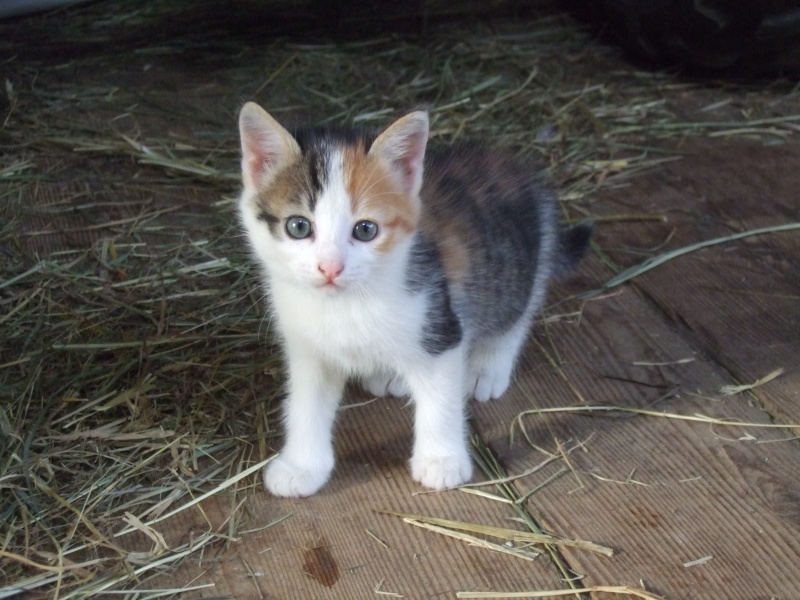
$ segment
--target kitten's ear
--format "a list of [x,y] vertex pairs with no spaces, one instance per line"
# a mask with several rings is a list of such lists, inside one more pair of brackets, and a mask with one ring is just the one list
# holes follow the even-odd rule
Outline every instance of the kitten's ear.
[[301,153],[300,149],[297,143],[290,133],[285,129],[270,115],[258,105],[252,102],[248,102],[242,108],[239,117],[239,127],[242,150],[242,174],[245,187],[256,187],[279,167]]
[[422,182],[424,157],[429,131],[429,122],[427,112],[417,111],[400,118],[379,135],[370,148],[370,154],[382,157],[392,165],[401,177],[407,194],[415,197],[419,192]]

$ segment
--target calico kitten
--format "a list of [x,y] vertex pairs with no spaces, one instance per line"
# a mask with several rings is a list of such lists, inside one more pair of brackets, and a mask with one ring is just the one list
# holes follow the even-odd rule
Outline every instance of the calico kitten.
[[360,131],[327,129],[305,130],[292,135],[257,104],[247,103],[240,112],[243,188],[239,204],[240,219],[263,274],[288,368],[288,396],[285,406],[286,441],[281,453],[264,470],[265,485],[274,495],[294,497],[312,495],[326,483],[334,466],[332,427],[347,378],[357,378],[374,394],[410,395],[415,406],[414,441],[410,467],[412,477],[426,487],[438,489],[459,485],[471,478],[472,468],[467,442],[465,402],[470,395],[483,402],[501,396],[509,386],[515,361],[552,277],[571,268],[585,250],[592,230],[588,225],[565,229],[558,227],[554,199],[530,168],[501,152],[473,144],[427,150],[429,116],[424,112],[409,113],[376,136]]

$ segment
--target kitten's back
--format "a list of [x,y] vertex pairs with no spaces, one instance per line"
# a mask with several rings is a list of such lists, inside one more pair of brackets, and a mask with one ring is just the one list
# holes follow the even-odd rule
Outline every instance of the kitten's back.
[[445,148],[431,148],[426,159],[426,173],[421,193],[422,200],[421,235],[435,241],[449,283],[456,312],[467,321],[475,335],[496,334],[512,326],[525,313],[537,282],[544,288],[558,261],[558,236],[554,199],[535,170],[502,151],[475,144],[462,144]]

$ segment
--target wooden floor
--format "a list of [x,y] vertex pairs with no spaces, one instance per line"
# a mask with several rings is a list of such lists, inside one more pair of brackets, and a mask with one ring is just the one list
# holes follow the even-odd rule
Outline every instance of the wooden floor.
[[[800,595],[800,449],[797,427],[773,427],[800,423],[800,237],[796,232],[755,237],[711,248],[679,258],[587,302],[570,301],[550,308],[546,327],[540,324],[519,366],[514,388],[497,402],[473,406],[475,434],[496,455],[509,474],[519,474],[556,457],[537,472],[514,482],[521,495],[549,480],[520,507],[548,532],[612,547],[613,558],[560,546],[560,558],[585,587],[631,585],[668,598],[791,599]],[[532,562],[470,546],[379,513],[386,510],[513,528],[520,516],[513,506],[458,491],[421,495],[403,465],[409,450],[410,410],[398,400],[383,400],[343,411],[338,427],[338,466],[330,484],[317,496],[299,501],[276,499],[263,494],[252,499],[251,509],[267,522],[291,514],[289,519],[263,533],[247,536],[203,570],[200,580],[217,584],[213,594],[242,598],[364,598],[385,592],[408,598],[453,597],[456,591],[534,591],[566,588],[556,564],[545,555]],[[617,265],[636,263],[635,252],[665,243],[675,247],[789,221],[798,217],[800,145],[766,148],[757,143],[690,141],[682,149],[684,158],[631,181],[629,188],[600,196],[594,207],[598,216],[637,212],[669,217],[650,226],[600,225],[596,242]],[[530,409],[576,407],[588,404],[647,409],[655,415],[555,413],[524,418],[531,445],[520,438],[509,446],[509,429],[517,414]],[[610,269],[593,255],[554,298],[594,288],[612,276]],[[722,386],[755,382],[778,369],[784,369],[779,377],[752,390],[731,395],[720,394]],[[747,425],[714,425],[662,415],[703,416]],[[178,582],[201,572],[190,564],[175,575]],[[210,503],[217,520],[225,519],[226,503]]]
[[[498,501],[502,491],[492,484],[478,489],[494,497],[455,491],[423,493],[405,468],[411,444],[411,408],[399,399],[369,400],[354,390],[339,418],[337,433],[338,464],[330,483],[316,496],[301,500],[278,500],[261,491],[248,497],[243,509],[256,525],[282,521],[262,530],[239,534],[228,544],[189,559],[151,586],[214,585],[185,596],[191,598],[279,599],[452,598],[459,592],[516,592],[569,589],[566,577],[577,577],[574,587],[629,586],[667,599],[787,600],[800,598],[800,338],[800,231],[770,233],[723,243],[681,256],[586,300],[575,296],[600,288],[619,270],[659,253],[719,237],[800,220],[800,142],[768,146],[763,139],[686,137],[658,149],[669,159],[615,186],[601,187],[587,209],[597,220],[595,247],[576,274],[553,289],[550,305],[528,342],[511,390],[499,401],[471,406],[476,455],[494,457],[507,475],[531,474],[513,480],[513,493],[528,497],[516,504]],[[614,550],[611,557],[561,544],[531,560],[482,548],[420,528],[382,510],[523,530],[525,520],[558,537],[590,541]],[[185,540],[209,526],[224,528],[233,510],[231,498],[220,493],[161,525],[168,539]],[[725,396],[722,387],[754,383],[781,369],[779,376],[754,388]],[[590,405],[647,411],[575,411]],[[559,411],[517,416],[533,409],[564,409]],[[496,476],[477,469],[476,481]],[[152,74],[161,85],[170,75]]]

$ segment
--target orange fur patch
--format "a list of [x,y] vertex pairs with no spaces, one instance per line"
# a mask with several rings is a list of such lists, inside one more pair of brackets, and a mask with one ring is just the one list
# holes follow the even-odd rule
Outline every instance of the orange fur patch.
[[446,227],[439,239],[439,244],[440,256],[447,279],[454,282],[459,282],[465,280],[469,273],[470,263],[469,251],[464,241],[464,236],[458,235],[457,228],[453,227]]
[[402,192],[395,177],[388,166],[381,161],[365,153],[363,148],[348,148],[343,152],[345,185],[351,199],[353,212],[357,219],[368,218],[376,221],[382,230],[382,238],[375,247],[381,252],[387,252],[402,238],[412,234],[417,228],[420,210],[419,198],[410,198]]
[[276,217],[286,217],[296,211],[296,204],[293,208],[291,199],[297,195],[298,182],[303,180],[304,176],[302,163],[298,160],[284,168],[275,175],[267,185],[259,189],[256,198],[257,205]]

